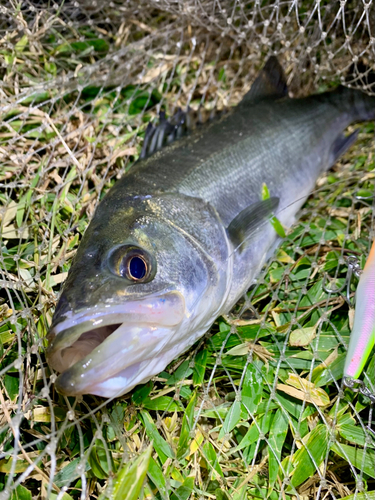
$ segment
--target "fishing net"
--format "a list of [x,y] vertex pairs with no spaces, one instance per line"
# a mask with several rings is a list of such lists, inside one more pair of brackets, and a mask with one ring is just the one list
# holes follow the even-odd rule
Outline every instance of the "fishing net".
[[[370,430],[373,412],[369,397],[344,387],[341,380],[353,313],[353,297],[358,280],[353,276],[348,282],[348,256],[354,256],[355,265],[363,267],[374,235],[374,123],[361,125],[357,144],[322,178],[280,247],[254,284],[227,317],[219,318],[204,338],[157,377],[123,397],[110,401],[93,396],[66,399],[54,391],[54,378],[45,362],[45,338],[60,290],[81,237],[102,195],[129,169],[139,155],[146,126],[162,109],[169,115],[188,106],[205,114],[237,104],[270,54],[277,55],[285,69],[291,96],[300,96],[344,84],[372,93],[368,76],[375,59],[375,1],[276,0],[234,1],[222,0],[86,1],[10,0],[0,6],[1,115],[0,134],[1,271],[0,314],[0,499],[69,498],[245,499],[374,498],[375,458],[374,437]],[[364,387],[374,393],[375,368],[373,355],[362,376]]]

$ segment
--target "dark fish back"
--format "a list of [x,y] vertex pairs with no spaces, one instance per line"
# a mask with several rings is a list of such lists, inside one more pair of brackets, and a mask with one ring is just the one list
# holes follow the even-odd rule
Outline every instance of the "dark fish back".
[[313,183],[321,171],[329,167],[332,161],[332,147],[342,132],[353,121],[357,119],[361,109],[362,116],[371,115],[375,107],[370,107],[375,99],[356,91],[346,89],[300,99],[260,100],[257,104],[252,101],[240,103],[232,112],[165,147],[150,157],[136,164],[116,185],[107,196],[114,197],[180,192],[186,195],[203,198],[215,207],[225,224],[229,224],[235,215],[249,204],[260,199],[262,185],[265,178],[272,195],[280,197],[282,206],[283,199],[290,198],[285,196],[291,180],[294,184],[306,183],[306,176]]

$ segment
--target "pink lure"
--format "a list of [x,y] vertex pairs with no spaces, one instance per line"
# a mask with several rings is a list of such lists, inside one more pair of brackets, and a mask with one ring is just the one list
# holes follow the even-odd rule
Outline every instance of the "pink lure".
[[344,378],[357,379],[360,375],[370,354],[375,343],[375,241],[374,241],[368,258],[362,274],[361,275],[356,293],[356,304],[354,322],[353,328],[350,336],[350,340],[344,370]]

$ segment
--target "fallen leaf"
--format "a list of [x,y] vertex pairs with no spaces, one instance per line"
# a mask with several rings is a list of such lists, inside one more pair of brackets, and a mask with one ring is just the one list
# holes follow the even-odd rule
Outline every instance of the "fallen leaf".
[[314,368],[314,372],[313,372],[315,375],[315,370],[318,371],[324,369],[325,369],[337,359],[338,355],[338,351],[337,346],[332,353],[321,363]]
[[246,355],[251,351],[261,359],[265,362],[270,359],[275,355],[262,346],[251,342],[245,342],[247,343],[240,344],[232,348],[224,354],[226,355],[237,356],[242,356]]
[[5,210],[4,214],[2,218],[3,227],[5,227],[10,224],[10,222],[15,218],[17,211],[18,205],[13,199],[8,205]]
[[314,404],[318,406],[325,406],[329,404],[330,400],[328,395],[323,389],[315,387],[315,384],[295,374],[291,373],[290,372],[289,377],[286,381],[286,384],[277,384],[277,389],[290,395],[300,400],[309,402]]
[[51,275],[50,278],[50,282],[49,282],[51,287],[61,283],[66,280],[68,273],[69,272],[63,272],[56,275]]
[[290,333],[289,342],[290,346],[305,346],[309,345],[316,335],[316,326],[312,327],[301,328],[294,330]]
[[13,223],[5,227],[2,232],[2,235],[4,239],[28,239],[29,237],[29,232],[27,227],[20,228],[16,228]]
[[284,251],[285,250],[279,249],[277,256],[277,260],[280,262],[285,263],[291,263],[291,264],[295,263],[295,260]]
[[349,320],[349,325],[351,331],[353,329],[354,321],[355,309],[351,307],[349,310],[348,316]]
[[200,430],[197,430],[194,438],[190,445],[190,452],[188,456],[185,458],[187,458],[192,454],[193,454],[198,450],[199,450],[204,440],[204,437]]

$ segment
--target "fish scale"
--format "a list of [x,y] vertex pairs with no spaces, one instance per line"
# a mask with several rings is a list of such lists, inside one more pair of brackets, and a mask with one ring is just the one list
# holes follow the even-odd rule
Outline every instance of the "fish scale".
[[[330,102],[327,94],[327,102],[321,103],[320,95],[310,101],[285,98],[274,103],[275,110],[269,111],[269,102],[260,102],[255,105],[239,106],[230,115],[211,125],[205,130],[180,140],[167,151],[161,150],[118,182],[116,193],[133,193],[153,188],[160,183],[164,192],[179,192],[209,201],[218,211],[224,224],[228,224],[243,207],[260,199],[261,186],[267,176],[271,193],[283,194],[284,190],[279,181],[290,182],[291,174],[298,177],[298,190],[310,177],[310,182],[314,182],[318,174],[328,166],[329,147],[344,129],[350,121],[345,112]],[[308,150],[313,158],[313,165],[306,164]],[[316,160],[317,151],[322,157],[320,162]],[[221,144],[219,152],[216,145]]]
[[[301,99],[288,98],[284,74],[276,58],[271,57],[240,104],[230,112],[196,129],[152,154],[164,141],[164,135],[178,137],[186,127],[187,114],[180,113],[171,128],[161,116],[161,129],[148,128],[143,158],[109,191],[99,205],[76,254],[55,313],[48,339],[47,359],[51,367],[61,372],[56,381],[56,389],[67,395],[90,393],[108,397],[118,396],[156,375],[204,334],[219,314],[227,313],[250,285],[279,239],[269,219],[276,213],[282,225],[289,227],[322,171],[326,170],[355,141],[356,133],[345,137],[342,133],[351,122],[375,119],[375,99],[358,91],[340,87],[335,91]],[[140,278],[131,273],[134,255],[140,268]],[[262,200],[263,183],[267,186],[271,197]]]

